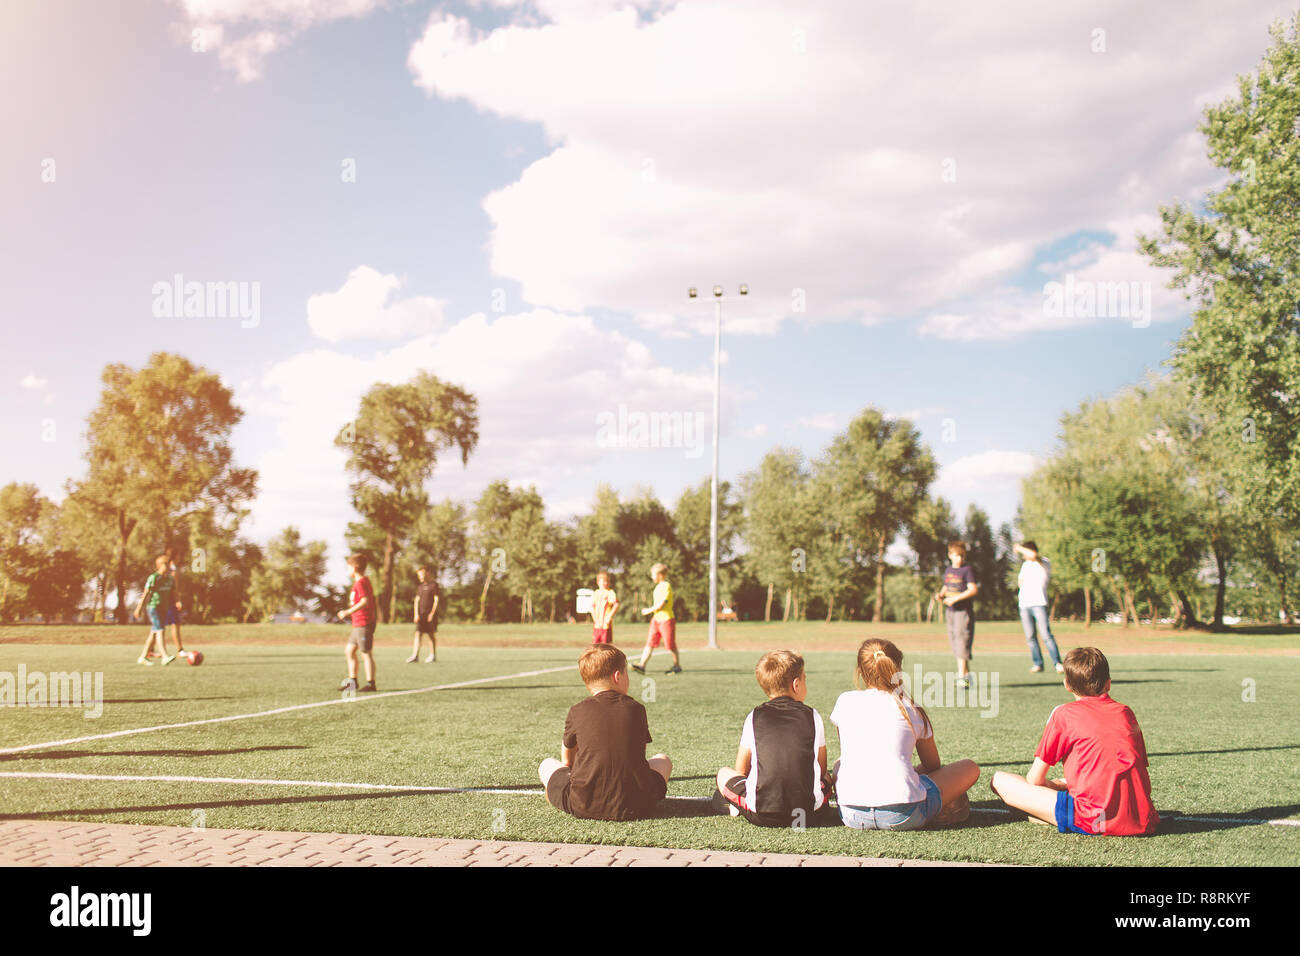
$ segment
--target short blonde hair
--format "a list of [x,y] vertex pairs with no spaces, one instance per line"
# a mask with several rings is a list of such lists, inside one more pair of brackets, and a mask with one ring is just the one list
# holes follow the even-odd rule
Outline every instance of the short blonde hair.
[[778,650],[765,653],[757,663],[755,671],[757,681],[765,693],[772,696],[781,691],[792,689],[793,683],[804,675],[804,659],[797,653],[787,650]]
[[615,646],[608,644],[599,644],[588,647],[580,656],[578,663],[580,675],[585,685],[589,687],[597,683],[609,682],[618,673],[627,667],[627,656]]
[[650,569],[652,577],[656,577],[662,573],[666,574],[667,570],[667,565],[662,563],[655,563]]

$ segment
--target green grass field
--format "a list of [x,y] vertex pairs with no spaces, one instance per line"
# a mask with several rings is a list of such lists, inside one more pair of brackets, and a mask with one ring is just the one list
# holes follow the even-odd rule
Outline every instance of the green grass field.
[[[1290,634],[1192,636],[1193,647],[1219,641],[1214,653],[1191,653],[1176,643],[1152,642],[1153,654],[1128,651],[1141,635],[1094,627],[1087,639],[1111,655],[1115,697],[1133,707],[1147,737],[1156,802],[1166,820],[1154,838],[1094,839],[1062,835],[997,809],[987,781],[997,768],[1024,772],[1050,709],[1068,699],[1055,674],[1032,674],[1013,625],[989,625],[977,635],[975,670],[998,674],[997,714],[985,717],[977,707],[929,706],[943,758],[971,757],[983,767],[970,823],[960,829],[906,833],[859,832],[840,827],[773,831],[712,814],[702,801],[668,801],[655,819],[623,824],[574,820],[553,810],[536,794],[448,793],[252,783],[79,780],[0,776],[0,818],[39,818],[191,826],[202,815],[206,826],[619,844],[1057,865],[1291,865],[1300,857],[1300,826],[1245,823],[1247,819],[1298,819],[1296,756],[1300,751],[1300,714],[1293,702],[1300,666]],[[102,671],[104,708],[97,720],[74,708],[0,707],[0,750],[42,743],[35,749],[0,754],[0,772],[225,778],[540,791],[535,765],[557,751],[566,709],[586,692],[571,669],[399,696],[372,698],[237,720],[68,743],[56,741],[338,699],[344,629],[323,629],[326,645],[291,625],[251,635],[238,628],[188,628],[185,643],[208,655],[202,667],[135,665],[138,648],[120,643],[137,630],[55,628],[0,636],[0,672]],[[665,677],[666,654],[652,659],[649,685],[633,674],[633,690],[646,701],[654,744],[676,763],[669,796],[707,797],[718,767],[732,762],[743,716],[762,699],[752,674],[757,648],[791,646],[807,654],[811,704],[826,716],[852,678],[852,646],[868,628],[793,624],[740,626],[722,632],[727,651],[697,651],[703,629],[683,627],[685,674]],[[380,692],[423,688],[572,666],[582,645],[580,628],[446,628],[437,664],[406,664],[405,626],[384,628],[376,652]],[[937,629],[897,626],[885,630],[924,671],[951,669]],[[1068,624],[1057,633],[1064,648],[1084,642]],[[838,739],[828,721],[830,759],[838,754]]]

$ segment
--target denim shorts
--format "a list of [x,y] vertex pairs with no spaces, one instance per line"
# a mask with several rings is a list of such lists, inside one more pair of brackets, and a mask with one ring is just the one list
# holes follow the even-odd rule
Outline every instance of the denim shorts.
[[938,786],[926,774],[921,774],[920,779],[926,791],[926,797],[914,803],[906,803],[873,807],[860,807],[841,804],[839,809],[843,823],[854,829],[911,830],[923,828],[937,816],[942,808],[942,797]]

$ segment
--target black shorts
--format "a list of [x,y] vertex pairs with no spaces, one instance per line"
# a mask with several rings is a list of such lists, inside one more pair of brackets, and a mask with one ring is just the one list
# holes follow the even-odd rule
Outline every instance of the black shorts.
[[[545,796],[549,804],[562,812],[573,814],[570,802],[571,778],[571,768],[562,766],[550,776],[545,788]],[[643,796],[644,802],[638,810],[637,816],[646,815],[667,796],[667,781],[656,771],[649,769],[646,781],[650,788]]]
[[800,815],[793,811],[788,814],[766,813],[751,809],[747,792],[747,778],[737,775],[730,778],[723,790],[716,790],[713,799],[713,808],[720,813],[730,813],[730,808],[734,807],[742,817],[754,825],[774,828],[791,827],[797,822],[801,822],[803,826],[824,825],[829,807],[829,800],[823,797],[822,805],[810,814],[805,812],[800,821]]
[[431,636],[436,635],[437,629],[437,624],[436,620],[430,621],[425,618],[421,618],[416,624],[417,633]]

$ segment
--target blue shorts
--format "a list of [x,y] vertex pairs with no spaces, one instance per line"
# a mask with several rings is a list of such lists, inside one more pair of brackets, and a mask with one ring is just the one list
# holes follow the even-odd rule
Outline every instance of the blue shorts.
[[1075,823],[1074,800],[1071,794],[1066,791],[1058,791],[1055,812],[1058,830],[1062,833],[1073,833],[1085,835],[1095,835],[1091,831],[1080,828]]
[[937,816],[942,808],[942,798],[939,788],[928,775],[921,774],[920,779],[926,791],[926,797],[917,802],[871,807],[859,807],[840,804],[839,809],[842,821],[848,826],[855,829],[910,830],[923,828]]
[[153,630],[162,630],[168,625],[179,623],[178,615],[174,605],[163,606],[159,605],[147,609],[150,622]]

